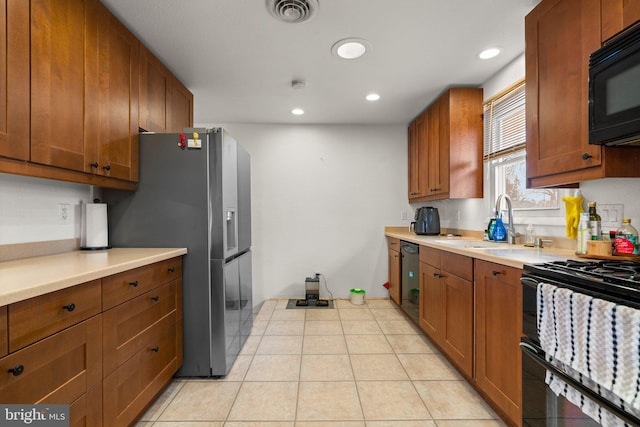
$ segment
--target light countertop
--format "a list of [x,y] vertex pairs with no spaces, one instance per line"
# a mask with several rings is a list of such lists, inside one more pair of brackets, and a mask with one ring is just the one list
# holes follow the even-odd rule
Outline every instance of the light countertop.
[[179,256],[186,254],[188,249],[182,248],[113,248],[108,250],[96,251],[75,251],[58,254],[0,262],[0,306],[2,306],[76,285],[89,281]]
[[421,245],[456,253],[475,258],[508,266],[522,269],[524,264],[533,264],[554,261],[563,261],[569,259],[580,259],[575,255],[575,251],[551,247],[539,248],[532,248],[521,245],[511,245],[504,243],[489,242],[471,237],[453,237],[416,235],[405,227],[385,227],[385,235]]

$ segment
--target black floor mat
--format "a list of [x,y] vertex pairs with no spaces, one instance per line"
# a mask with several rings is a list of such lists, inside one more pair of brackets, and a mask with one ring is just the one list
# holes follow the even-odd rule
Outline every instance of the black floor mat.
[[299,308],[308,309],[334,309],[334,300],[322,300],[324,299],[317,300],[295,299],[289,299],[286,308],[289,309],[301,309]]

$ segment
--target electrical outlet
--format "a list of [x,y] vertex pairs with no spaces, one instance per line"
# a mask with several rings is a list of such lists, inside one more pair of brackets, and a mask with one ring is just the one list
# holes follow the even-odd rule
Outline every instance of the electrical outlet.
[[620,227],[623,216],[624,206],[623,204],[597,204],[597,211],[601,218],[601,226],[603,230],[614,230]]
[[401,211],[400,217],[401,221],[402,219],[403,221],[408,220],[408,215],[407,211]]
[[71,207],[69,204],[58,204],[58,224],[63,225],[71,224],[71,218],[72,214]]

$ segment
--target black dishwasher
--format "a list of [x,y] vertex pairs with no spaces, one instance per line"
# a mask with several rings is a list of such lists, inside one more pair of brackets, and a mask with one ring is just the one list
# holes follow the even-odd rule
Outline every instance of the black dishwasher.
[[419,318],[419,245],[401,240],[401,253],[402,257],[401,266],[401,308],[417,322]]

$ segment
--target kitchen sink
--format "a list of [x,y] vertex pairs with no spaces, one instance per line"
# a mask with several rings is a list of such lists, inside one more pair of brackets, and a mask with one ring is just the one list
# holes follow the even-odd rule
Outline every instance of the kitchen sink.
[[483,252],[497,256],[510,258],[532,263],[548,261],[555,261],[559,259],[557,254],[543,252],[539,249],[520,247],[496,247],[494,248],[485,248]]
[[434,241],[434,243],[463,248],[492,248],[496,249],[497,245],[501,245],[501,243],[492,242],[479,240],[468,240],[454,239],[448,240],[442,239]]

